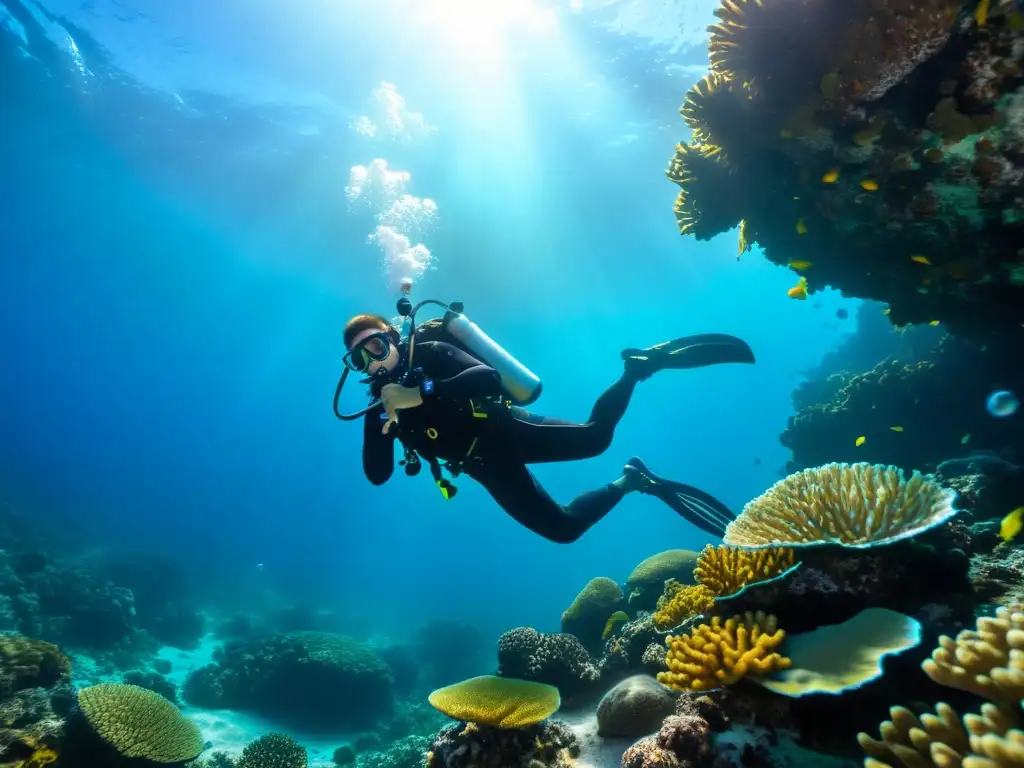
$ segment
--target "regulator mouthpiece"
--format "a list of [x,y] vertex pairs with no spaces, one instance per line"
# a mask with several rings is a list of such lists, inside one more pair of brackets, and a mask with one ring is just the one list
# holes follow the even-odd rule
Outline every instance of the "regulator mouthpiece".
[[397,310],[400,316],[407,317],[412,313],[412,302],[408,298],[404,296],[397,301]]

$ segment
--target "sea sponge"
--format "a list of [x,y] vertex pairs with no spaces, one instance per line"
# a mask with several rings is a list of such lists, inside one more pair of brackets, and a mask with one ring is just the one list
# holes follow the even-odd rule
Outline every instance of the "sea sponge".
[[775,651],[785,638],[784,630],[778,629],[775,615],[747,612],[744,616],[737,615],[723,622],[720,617],[714,617],[711,624],[702,624],[692,629],[689,635],[666,637],[669,650],[666,656],[668,671],[659,673],[656,678],[666,686],[678,690],[707,690],[731,685],[748,674],[758,675],[789,668],[792,662]]
[[997,610],[996,618],[980,617],[975,630],[962,631],[955,640],[943,635],[931,659],[925,661],[921,666],[935,682],[977,694],[995,703],[983,704],[980,714],[968,714],[962,718],[948,704],[938,703],[935,714],[927,713],[918,717],[902,706],[890,709],[891,720],[880,724],[880,741],[865,733],[858,733],[858,742],[867,754],[865,768],[893,768],[897,766],[937,766],[941,768],[1017,768],[1024,765],[1024,719],[1021,714],[1021,692],[1024,686],[1024,604],[1017,603]]
[[995,617],[979,617],[975,630],[962,630],[954,639],[944,635],[939,638],[939,647],[934,650],[931,658],[924,661],[922,667],[927,675],[937,683],[969,692],[993,702],[1012,704],[1024,701],[1024,603],[997,608]]
[[307,750],[291,737],[282,733],[270,733],[259,738],[245,747],[237,763],[237,768],[306,768],[308,764]]
[[795,567],[795,554],[793,548],[777,547],[748,551],[736,547],[707,545],[702,551],[698,559],[694,574],[697,581],[708,588],[717,598],[736,594],[748,584],[772,580],[786,573]]
[[764,494],[746,504],[740,515],[727,528],[723,540],[728,545],[752,548],[787,546],[794,547],[835,544],[853,548],[869,548],[915,536],[948,520],[956,514],[956,493],[940,486],[929,477],[916,472],[906,481],[901,470],[892,466],[832,463],[792,474],[777,483]]
[[136,686],[106,683],[81,689],[78,693],[79,706],[87,721],[100,737],[126,758],[140,758],[159,763],[175,763],[188,761],[197,757],[203,749],[203,739],[199,728],[163,696]]
[[714,592],[704,585],[683,585],[670,580],[666,585],[665,595],[659,600],[657,609],[652,616],[652,621],[656,629],[663,630],[675,627],[687,619],[704,613],[710,610],[714,604]]
[[669,164],[666,174],[670,180],[682,187],[675,203],[674,209],[680,234],[693,234],[699,240],[708,240],[736,226],[742,218],[741,191],[726,165],[714,156],[715,150],[711,147],[682,143],[677,145],[675,153]]
[[447,716],[455,719],[503,729],[520,728],[541,722],[558,710],[561,703],[558,689],[552,686],[531,681],[488,675],[473,678],[433,691],[429,697],[430,704]]
[[686,583],[692,583],[693,579],[692,575],[698,555],[695,551],[684,549],[673,549],[658,553],[647,558],[637,565],[626,580],[626,590],[630,605],[637,601],[643,601],[648,597],[652,606],[657,597],[661,595],[666,581],[673,579]]

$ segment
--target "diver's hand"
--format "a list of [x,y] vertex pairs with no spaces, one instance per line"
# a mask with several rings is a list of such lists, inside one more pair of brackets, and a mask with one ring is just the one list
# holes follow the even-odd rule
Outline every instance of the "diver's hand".
[[381,391],[381,402],[385,409],[387,418],[382,430],[382,434],[388,434],[393,424],[397,423],[397,410],[419,407],[422,403],[423,399],[418,387],[408,387],[397,384],[386,384]]

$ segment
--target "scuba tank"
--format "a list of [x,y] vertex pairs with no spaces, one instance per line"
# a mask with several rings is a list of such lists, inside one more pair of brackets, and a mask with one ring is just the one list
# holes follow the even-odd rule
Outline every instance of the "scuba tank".
[[453,301],[442,320],[442,328],[473,355],[498,372],[501,378],[502,388],[515,405],[524,406],[534,403],[542,393],[543,384],[539,378],[490,337],[474,322],[462,314],[462,303]]

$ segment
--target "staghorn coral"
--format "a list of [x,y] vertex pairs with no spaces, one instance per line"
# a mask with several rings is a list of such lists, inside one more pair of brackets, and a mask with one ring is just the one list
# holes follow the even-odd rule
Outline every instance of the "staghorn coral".
[[738,517],[729,525],[723,538],[726,544],[754,548],[785,546],[795,547],[834,544],[855,548],[868,548],[915,536],[946,521],[956,513],[954,492],[939,486],[927,477],[915,471],[907,481],[897,468],[860,463],[851,465],[833,463],[792,474],[777,483],[764,494],[748,503]]
[[943,635],[931,658],[922,663],[922,668],[935,682],[972,693],[989,700],[977,715],[969,714],[962,718],[948,704],[938,703],[935,714],[925,713],[919,717],[906,708],[895,706],[890,711],[891,720],[880,724],[880,741],[863,732],[857,735],[858,742],[869,757],[865,761],[866,768],[891,768],[902,765],[941,768],[1017,768],[1024,764],[1024,719],[1021,714],[1021,702],[1024,695],[1024,603],[997,609],[996,617],[979,617],[975,630],[965,630],[954,639]]
[[716,598],[732,595],[740,591],[748,584],[769,580],[780,576],[795,566],[794,550],[786,547],[778,547],[748,551],[736,547],[707,545],[700,555],[694,573],[696,580],[710,590]]
[[742,217],[742,202],[737,198],[730,179],[730,170],[714,154],[714,150],[706,147],[682,143],[676,146],[676,151],[666,171],[667,177],[682,188],[676,199],[674,209],[680,234],[693,233],[698,240],[707,240],[738,225]]
[[775,617],[762,612],[754,613],[747,612],[724,621],[719,617],[714,617],[711,624],[702,624],[694,628],[689,635],[666,637],[666,645],[670,648],[665,658],[669,670],[658,674],[657,679],[666,686],[678,690],[708,690],[734,684],[748,674],[762,674],[791,667],[791,660],[780,655],[777,650],[785,637],[785,632],[778,628]]
[[546,684],[498,676],[489,675],[472,678],[434,691],[429,696],[430,704],[450,718],[467,722],[472,722],[497,728],[519,728],[535,724],[545,719],[557,711],[561,703],[558,689]]
[[714,593],[706,585],[681,585],[677,582],[669,581],[666,585],[666,591],[659,603],[656,611],[652,616],[652,623],[657,630],[666,630],[677,626],[686,620],[707,612],[714,606]]
[[184,717],[176,707],[159,694],[135,686],[120,684],[99,684],[78,691],[78,701],[81,711],[94,731],[121,755],[128,758],[140,758],[159,763],[171,763],[184,762],[196,758],[203,749],[203,740],[198,727],[190,720]]

